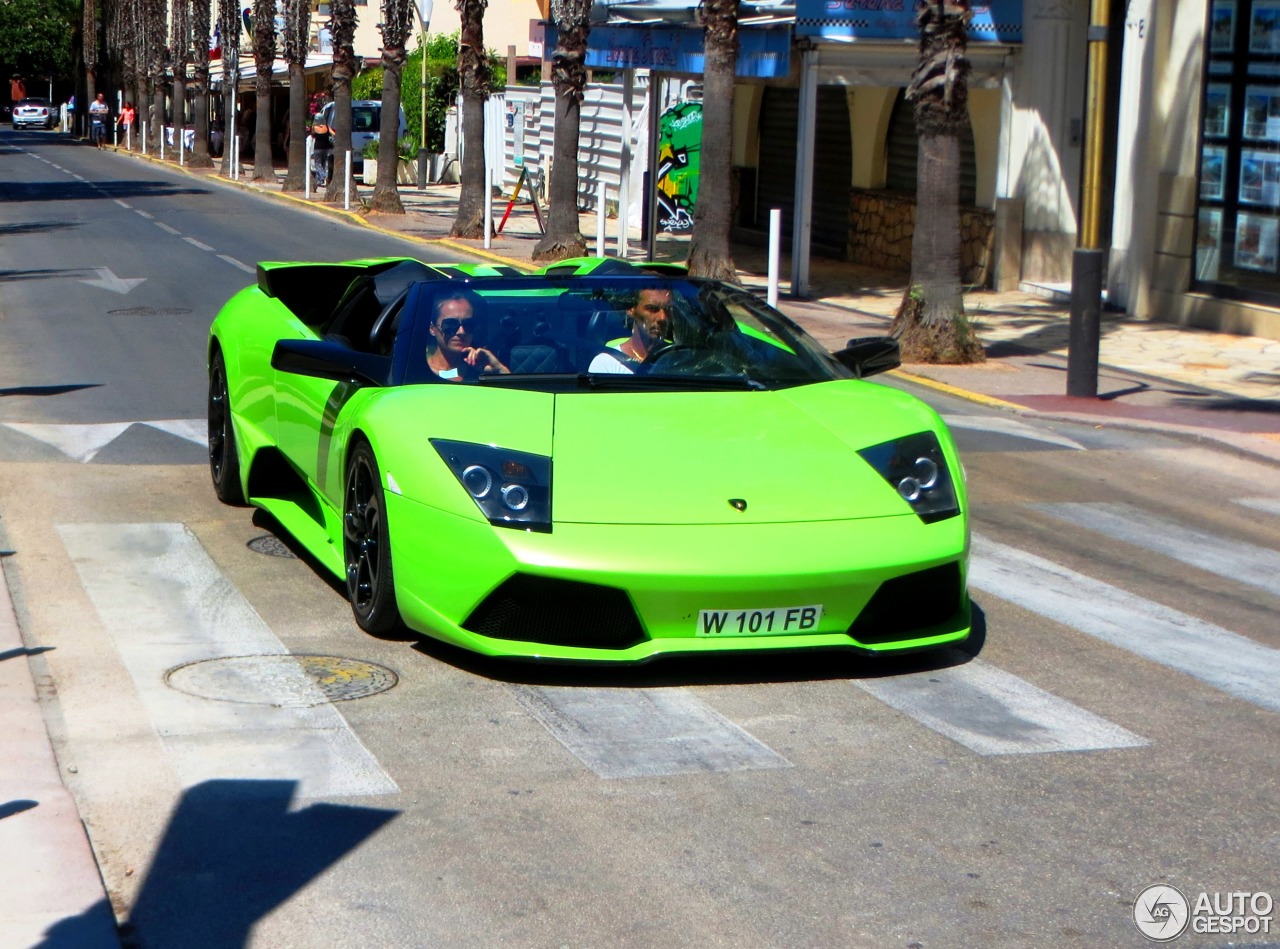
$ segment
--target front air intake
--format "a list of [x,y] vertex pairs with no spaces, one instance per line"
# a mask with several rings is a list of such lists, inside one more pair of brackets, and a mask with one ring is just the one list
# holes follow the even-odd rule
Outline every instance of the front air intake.
[[956,615],[961,608],[962,585],[959,563],[953,562],[891,579],[882,584],[848,630],[848,634],[862,644],[879,644],[909,638],[912,633],[942,624]]
[[646,635],[626,593],[619,589],[583,582],[516,574],[495,589],[472,613],[462,625],[469,631],[492,638],[562,646],[607,649],[624,649],[646,640]]

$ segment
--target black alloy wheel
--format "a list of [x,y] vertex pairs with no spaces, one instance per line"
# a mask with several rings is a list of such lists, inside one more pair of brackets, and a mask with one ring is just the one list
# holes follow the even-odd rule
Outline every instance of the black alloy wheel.
[[216,350],[211,363],[210,372],[207,416],[208,420],[208,441],[210,472],[215,493],[222,502],[232,505],[244,505],[245,499],[240,480],[240,465],[231,416],[225,362],[221,352]]
[[395,597],[391,553],[385,507],[385,497],[376,460],[368,444],[360,443],[353,450],[348,460],[343,521],[347,592],[357,624],[363,630],[375,635],[383,635],[396,629],[401,622]]

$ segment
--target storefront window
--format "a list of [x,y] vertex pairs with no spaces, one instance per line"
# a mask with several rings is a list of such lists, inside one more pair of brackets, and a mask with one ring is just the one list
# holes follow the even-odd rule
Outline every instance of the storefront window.
[[1222,295],[1273,303],[1280,298],[1280,0],[1214,0],[1210,3],[1203,107],[1195,268],[1196,287]]

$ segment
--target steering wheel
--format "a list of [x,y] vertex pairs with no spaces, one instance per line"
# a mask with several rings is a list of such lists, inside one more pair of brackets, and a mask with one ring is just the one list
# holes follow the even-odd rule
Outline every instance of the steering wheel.
[[651,373],[658,364],[672,354],[685,353],[693,354],[697,351],[691,344],[665,341],[653,349],[649,350],[640,365]]

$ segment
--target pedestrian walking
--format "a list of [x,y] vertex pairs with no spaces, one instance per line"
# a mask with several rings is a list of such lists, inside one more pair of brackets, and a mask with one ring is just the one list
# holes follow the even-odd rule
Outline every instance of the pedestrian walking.
[[11,98],[14,105],[26,98],[26,89],[25,82],[20,74],[14,73],[11,78]]
[[131,146],[131,128],[135,122],[136,112],[132,102],[126,101],[117,122],[117,126],[123,133],[127,150]]
[[91,125],[91,136],[98,148],[104,148],[106,123],[110,115],[110,106],[106,103],[104,93],[98,93],[94,102],[90,104],[89,110]]

